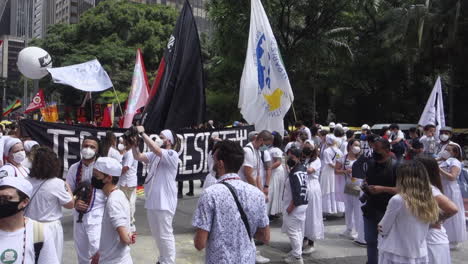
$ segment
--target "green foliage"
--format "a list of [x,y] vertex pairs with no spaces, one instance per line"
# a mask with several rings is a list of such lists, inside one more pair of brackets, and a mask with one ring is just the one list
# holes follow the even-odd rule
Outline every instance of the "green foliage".
[[[173,8],[162,5],[145,5],[137,4],[126,1],[117,1],[110,0],[102,2],[95,8],[89,10],[80,18],[80,22],[74,25],[58,24],[50,27],[46,38],[33,40],[31,44],[41,47],[51,53],[54,67],[65,66],[80,63],[97,58],[108,73],[119,95],[119,99],[124,101],[130,89],[137,47],[142,50],[148,76],[150,80],[154,78],[167,41],[174,27],[178,12]],[[69,105],[77,105],[83,97],[83,93],[72,88],[54,84],[47,78],[41,81],[41,87],[45,87],[46,94],[56,91],[62,95],[62,103]],[[100,95],[98,102],[109,102],[115,99],[111,90]]]

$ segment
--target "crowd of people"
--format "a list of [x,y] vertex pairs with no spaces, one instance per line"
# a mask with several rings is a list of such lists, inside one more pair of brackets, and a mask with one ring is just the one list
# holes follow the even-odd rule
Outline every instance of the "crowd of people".
[[[249,143],[243,147],[236,142],[221,139],[215,131],[210,138],[208,160],[209,172],[204,181],[203,190],[193,214],[192,224],[195,229],[194,245],[197,250],[205,250],[205,263],[268,263],[269,259],[262,255],[262,245],[270,242],[270,221],[282,221],[282,230],[290,240],[291,250],[284,258],[285,263],[304,263],[303,256],[314,253],[317,241],[324,238],[324,221],[331,216],[344,216],[346,227],[340,235],[356,244],[367,248],[367,264],[414,263],[450,264],[450,250],[456,250],[467,237],[462,197],[457,180],[463,169],[461,147],[450,140],[453,133],[450,127],[442,128],[437,136],[435,126],[429,125],[421,129],[411,128],[407,137],[396,124],[392,125],[381,135],[373,134],[368,125],[362,125],[360,136],[339,124],[330,124],[329,129],[308,128],[298,121],[288,138],[275,131],[249,132]],[[178,172],[180,143],[175,131],[163,130],[155,141],[148,136],[142,126],[136,126],[136,133],[126,133],[118,139],[111,131],[102,139],[89,135],[81,141],[81,159],[69,167],[65,180],[61,180],[59,156],[52,150],[29,138],[18,138],[13,133],[0,139],[5,159],[0,170],[0,263],[62,263],[63,247],[62,208],[73,209],[73,235],[78,263],[133,263],[129,247],[136,242],[135,209],[138,162],[145,163],[148,171],[144,183],[147,220],[159,254],[157,264],[176,263],[176,253],[173,223],[178,201],[178,189],[176,178]],[[142,154],[138,146],[142,139],[150,151]]]

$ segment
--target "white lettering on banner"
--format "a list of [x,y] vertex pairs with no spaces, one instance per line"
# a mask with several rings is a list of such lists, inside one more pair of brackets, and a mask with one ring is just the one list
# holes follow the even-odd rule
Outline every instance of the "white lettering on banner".
[[188,169],[187,166],[187,162],[191,160],[192,160],[192,156],[188,154],[188,150],[187,149],[188,145],[187,142],[190,137],[194,137],[194,133],[187,133],[183,135],[184,139],[182,142],[183,149],[182,160],[182,166],[180,166],[179,171],[179,173],[184,174],[192,174],[193,172],[193,170]]
[[56,154],[59,155],[59,150],[58,152],[59,146],[59,135],[75,135],[75,132],[73,131],[58,129],[47,129],[47,133],[49,134],[53,134],[53,149]]
[[[205,157],[205,149],[207,152],[207,144],[209,139],[210,133],[208,132],[204,132],[206,133],[199,133],[195,136],[194,143],[194,148],[199,154],[200,152],[200,160],[202,163],[197,167],[194,163],[193,168],[193,173],[201,173],[205,168],[205,163],[207,163]],[[208,139],[204,140],[205,144],[204,149],[200,148],[198,145],[199,139],[205,139],[205,137]]]
[[72,154],[69,153],[69,147],[68,143],[77,143],[80,141],[79,138],[73,137],[64,137],[64,153],[63,158],[64,174],[65,176],[68,172],[69,164],[68,160],[70,159],[73,160],[79,158],[81,158],[76,155]]

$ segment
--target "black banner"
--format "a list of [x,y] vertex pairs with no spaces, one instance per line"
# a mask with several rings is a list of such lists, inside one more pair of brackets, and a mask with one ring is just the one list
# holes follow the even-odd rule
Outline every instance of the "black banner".
[[[122,134],[127,130],[123,129],[100,128],[75,125],[68,125],[56,123],[49,123],[26,119],[19,122],[21,133],[29,136],[43,146],[50,146],[63,162],[63,175],[65,177],[69,167],[80,159],[80,152],[81,144],[85,136],[92,135],[100,138],[105,136],[106,131],[112,130],[118,138]],[[193,130],[189,129],[177,130],[177,135],[181,141],[181,148],[179,152],[179,170],[177,180],[186,180],[203,179],[208,172],[207,158],[208,154],[208,140],[214,132],[218,132],[221,139],[227,139],[238,142],[243,146],[247,143],[248,133],[255,128],[252,126],[217,130]],[[139,178],[141,183],[141,177],[146,177],[146,167],[139,163]],[[139,147],[144,152],[149,151],[148,147],[143,144]],[[156,133],[146,132],[151,138],[155,138]]]

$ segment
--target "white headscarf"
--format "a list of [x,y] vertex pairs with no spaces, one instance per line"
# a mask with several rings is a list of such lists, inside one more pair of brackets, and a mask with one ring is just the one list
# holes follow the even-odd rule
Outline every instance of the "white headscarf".
[[326,144],[329,145],[334,145],[336,142],[336,137],[332,134],[327,134],[326,137]]
[[167,129],[164,130],[160,133],[165,136],[164,137],[170,141],[172,145],[173,143],[174,145],[174,139],[173,135],[171,131]]

